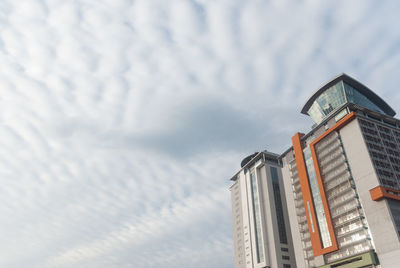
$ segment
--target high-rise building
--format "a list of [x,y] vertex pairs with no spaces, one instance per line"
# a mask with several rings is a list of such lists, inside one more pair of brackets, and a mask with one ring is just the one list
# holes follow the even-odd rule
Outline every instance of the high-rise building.
[[230,188],[232,201],[234,244],[235,268],[262,268],[266,267],[287,268],[295,268],[294,252],[292,243],[284,194],[280,161],[278,160],[279,155],[264,151],[265,152],[256,153],[246,158],[242,162],[240,171],[231,178],[233,184]]
[[344,73],[329,82],[316,91],[302,108],[301,113],[310,116],[315,123],[308,134],[296,133],[292,138],[292,146],[279,156],[266,152],[262,152],[245,159],[241,170],[231,179],[234,183],[231,187],[234,235],[235,267],[257,267],[284,268],[289,267],[346,268],[367,267],[396,268],[400,267],[400,120],[394,118],[395,112],[386,102],[364,85]]
[[332,268],[371,267],[400,268],[400,120],[394,118],[395,112],[388,104],[368,88],[347,75],[342,74],[317,90],[305,104],[300,112],[310,116],[315,123],[310,132],[306,134],[297,133],[292,138],[292,146],[280,156],[283,165],[282,172],[297,266],[301,268],[309,267]]

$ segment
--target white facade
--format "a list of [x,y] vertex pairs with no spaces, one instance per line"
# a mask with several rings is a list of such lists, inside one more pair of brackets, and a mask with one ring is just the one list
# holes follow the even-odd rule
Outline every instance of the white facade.
[[[292,138],[292,146],[280,156],[265,152],[253,156],[232,179],[235,183],[231,186],[235,250],[235,268],[293,267],[304,268],[395,268],[400,267],[400,120],[394,118],[395,112],[387,103],[365,86],[343,73],[319,89],[307,102],[301,112],[310,116],[316,123],[308,134],[297,133]],[[282,244],[282,229],[287,234],[287,241]],[[277,190],[280,196],[277,201]]]
[[[369,224],[371,239],[378,257],[381,267],[399,267],[400,255],[400,242],[399,238],[400,228],[400,218],[395,219],[393,215],[399,215],[400,205],[400,201],[396,201],[388,199],[377,201],[372,201],[369,191],[378,185],[383,185],[376,171],[377,169],[374,164],[368,149],[368,143],[365,142],[360,126],[360,119],[363,122],[367,121],[375,125],[381,125],[387,128],[393,128],[388,125],[384,126],[384,123],[361,116],[359,120],[354,120],[341,130],[342,140],[347,152],[347,156],[351,169],[360,197],[365,216]],[[384,148],[380,153],[387,155]],[[390,160],[386,162],[390,165]],[[397,190],[400,187],[396,186]],[[390,207],[389,203],[393,204]]]
[[340,268],[373,267],[393,268],[400,267],[400,120],[393,118],[395,112],[387,104],[368,88],[344,74],[326,84],[314,94],[302,109],[302,113],[310,115],[316,123],[308,134],[297,134],[292,137],[293,146],[281,155],[283,180],[285,188],[296,259],[298,267]]
[[233,225],[235,258],[235,268],[262,268],[266,267],[287,268],[296,268],[293,249],[291,241],[290,229],[286,209],[286,203],[282,181],[281,169],[276,155],[262,152],[257,155],[232,178],[234,184],[230,187],[232,199]]

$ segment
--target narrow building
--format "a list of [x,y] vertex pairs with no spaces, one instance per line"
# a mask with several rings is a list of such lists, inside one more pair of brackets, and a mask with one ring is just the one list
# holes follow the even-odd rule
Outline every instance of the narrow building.
[[235,264],[235,268],[263,268],[267,267],[286,268],[296,268],[295,262],[293,246],[290,232],[286,202],[283,186],[280,160],[279,155],[264,151],[265,152],[256,153],[244,159],[241,164],[241,168],[239,172],[231,178],[233,184],[230,188],[232,200],[234,244]]

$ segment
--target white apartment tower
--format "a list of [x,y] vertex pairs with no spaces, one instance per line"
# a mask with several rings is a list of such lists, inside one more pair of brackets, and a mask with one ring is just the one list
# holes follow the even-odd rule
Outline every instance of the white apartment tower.
[[292,138],[292,146],[280,156],[283,164],[282,172],[297,264],[299,268],[317,267],[322,268],[345,268],[368,267],[396,268],[400,266],[400,121],[394,118],[395,112],[389,105],[367,87],[347,75],[342,74],[318,89],[304,105],[302,113],[310,116],[316,124],[308,134],[297,133]]
[[251,155],[242,161],[242,168],[236,175],[231,178],[234,184],[230,187],[232,200],[234,242],[235,268],[262,268],[266,267],[287,268],[295,268],[294,253],[291,238],[284,194],[280,162],[278,159],[279,155],[268,152],[262,152]]
[[394,118],[395,112],[386,102],[364,85],[347,75],[342,74],[321,87],[311,96],[300,112],[310,116],[315,123],[307,134],[297,133],[292,136],[292,146],[279,156],[266,152],[259,153],[246,160],[242,168],[232,179],[234,183],[231,187],[233,217],[235,260],[235,267],[304,268],[356,268],[361,267],[400,268],[400,120]]

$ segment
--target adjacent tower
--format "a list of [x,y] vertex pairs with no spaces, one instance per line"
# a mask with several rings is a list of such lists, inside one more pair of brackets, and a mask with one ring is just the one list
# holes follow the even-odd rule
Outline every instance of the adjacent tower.
[[285,194],[283,188],[281,165],[278,155],[266,151],[264,152],[256,153],[244,159],[241,165],[241,170],[231,178],[233,184],[230,188],[232,201],[234,241],[235,268],[263,268],[267,267],[282,268],[296,268],[295,264],[294,253],[290,231],[287,210]]
[[400,251],[400,120],[394,118],[395,112],[388,104],[364,85],[343,73],[315,92],[300,111],[311,117],[316,124],[308,134],[297,133],[292,138],[292,146],[281,155],[283,180],[297,265],[300,268],[312,267],[331,268],[372,267],[394,268],[399,267]]

